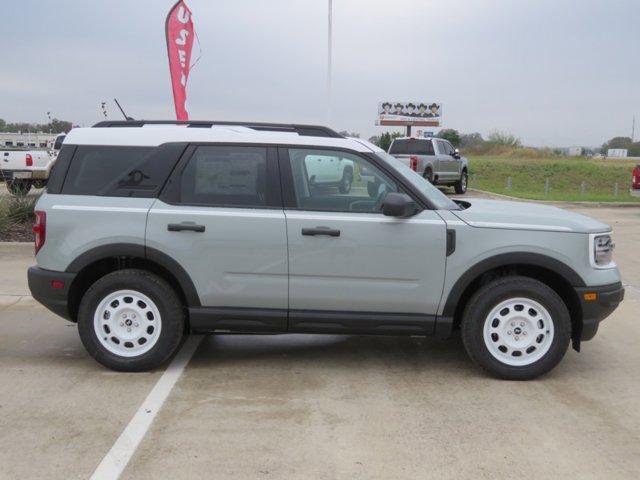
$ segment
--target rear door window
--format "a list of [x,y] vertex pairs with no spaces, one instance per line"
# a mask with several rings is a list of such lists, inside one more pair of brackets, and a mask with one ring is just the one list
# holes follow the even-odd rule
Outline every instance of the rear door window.
[[270,206],[281,206],[275,158],[271,159],[267,147],[241,146],[198,146],[181,173],[178,204],[223,207],[266,208]]

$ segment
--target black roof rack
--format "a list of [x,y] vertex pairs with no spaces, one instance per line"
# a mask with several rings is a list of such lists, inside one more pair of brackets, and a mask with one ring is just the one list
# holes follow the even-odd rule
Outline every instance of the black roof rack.
[[301,136],[331,137],[334,138],[344,138],[343,136],[328,127],[312,125],[286,124],[254,122],[230,121],[182,121],[160,120],[120,120],[118,121],[102,121],[95,124],[92,128],[129,127],[141,127],[145,125],[187,125],[188,128],[210,128],[213,126],[242,126],[261,131],[288,132],[296,133]]

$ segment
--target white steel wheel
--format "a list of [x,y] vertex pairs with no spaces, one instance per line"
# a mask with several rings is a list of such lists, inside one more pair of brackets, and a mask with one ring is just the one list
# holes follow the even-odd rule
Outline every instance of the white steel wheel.
[[100,301],[94,313],[94,328],[97,338],[102,346],[111,353],[123,357],[133,357],[141,355],[151,350],[161,336],[162,320],[157,306],[149,297],[135,290],[119,290],[109,294]]
[[496,359],[502,363],[511,366],[525,366],[530,365],[541,359],[550,350],[554,336],[554,324],[551,316],[546,308],[532,299],[520,297],[505,300],[497,304],[490,312],[484,320],[483,339],[489,353]]

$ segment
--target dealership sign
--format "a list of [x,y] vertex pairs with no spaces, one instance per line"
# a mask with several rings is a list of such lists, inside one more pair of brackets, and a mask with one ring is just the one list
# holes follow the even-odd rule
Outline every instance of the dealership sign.
[[384,126],[425,126],[438,127],[442,125],[442,104],[434,102],[382,102],[378,104],[378,120],[376,124]]

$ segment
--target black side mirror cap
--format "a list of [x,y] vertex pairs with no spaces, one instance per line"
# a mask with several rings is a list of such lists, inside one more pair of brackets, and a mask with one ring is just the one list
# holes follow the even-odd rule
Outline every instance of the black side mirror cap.
[[412,216],[416,214],[419,209],[413,200],[407,194],[395,192],[388,192],[385,198],[382,209],[382,213],[386,216],[388,216],[404,218]]

